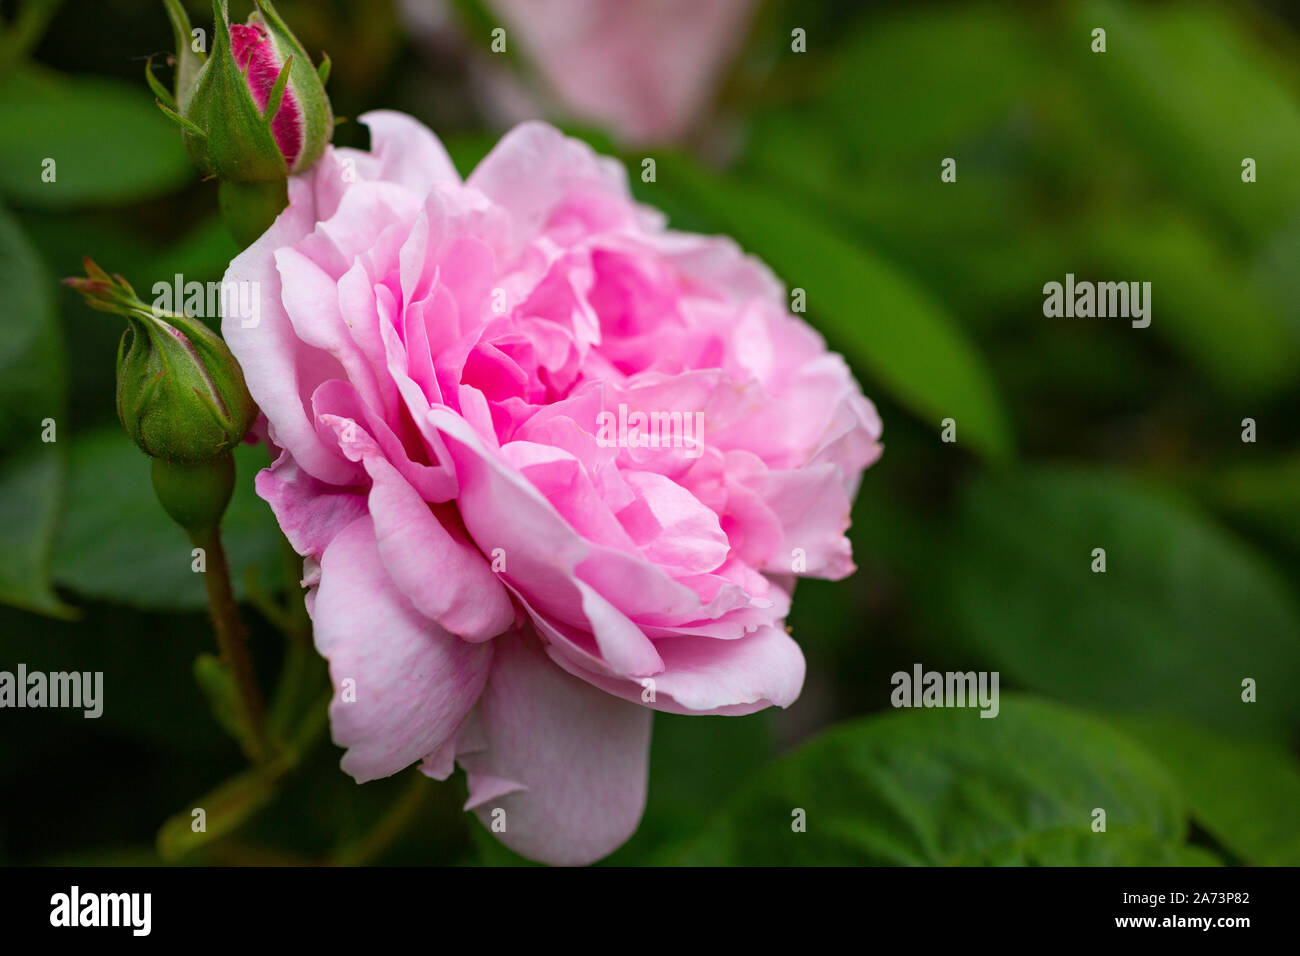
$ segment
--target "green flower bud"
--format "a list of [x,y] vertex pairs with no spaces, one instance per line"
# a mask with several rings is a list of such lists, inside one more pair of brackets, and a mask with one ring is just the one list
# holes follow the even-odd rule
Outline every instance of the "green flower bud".
[[319,70],[268,0],[255,0],[256,8],[245,24],[230,24],[227,0],[213,0],[215,22],[212,53],[205,58],[192,50],[190,21],[178,0],[164,0],[179,47],[174,97],[146,72],[163,111],[181,126],[185,145],[194,163],[206,175],[241,183],[279,180],[313,165],[331,139],[335,120],[324,87],[329,65],[327,58]]
[[110,276],[87,257],[84,261],[87,277],[63,280],[83,294],[90,307],[124,316],[129,324],[118,348],[116,401],[119,419],[134,442],[148,455],[177,465],[211,462],[226,456],[248,433],[257,411],[236,360],[222,339],[199,320],[154,308],[140,301],[122,276]]

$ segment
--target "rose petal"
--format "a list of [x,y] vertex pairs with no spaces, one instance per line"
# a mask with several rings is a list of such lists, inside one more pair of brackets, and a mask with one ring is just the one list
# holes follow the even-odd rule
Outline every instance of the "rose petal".
[[389,579],[380,555],[373,524],[368,517],[353,522],[336,536],[321,558],[320,583],[312,610],[316,647],[327,660],[335,692],[329,708],[334,743],[347,749],[341,763],[343,770],[361,782],[393,774],[438,749],[456,730],[486,684],[493,645],[463,642],[418,612]]
[[[595,861],[617,848],[636,830],[645,805],[651,713],[644,708],[618,700],[564,673],[549,662],[535,633],[517,630],[494,641],[495,654],[491,675],[458,746],[457,762],[468,772],[469,796],[466,806],[509,847],[527,858],[560,865],[581,865]],[[505,825],[499,833],[492,826],[498,821]]]

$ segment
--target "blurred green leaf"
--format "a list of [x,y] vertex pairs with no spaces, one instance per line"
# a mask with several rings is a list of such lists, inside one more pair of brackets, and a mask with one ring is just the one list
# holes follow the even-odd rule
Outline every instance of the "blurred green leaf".
[[[54,209],[90,204],[123,203],[168,192],[187,182],[194,174],[177,132],[159,112],[143,84],[138,88],[103,77],[81,78],[30,68],[0,76],[0,194],[23,206]],[[54,160],[55,181],[46,183],[43,178],[46,160]]]
[[[1080,86],[1093,94],[1097,114],[1105,119],[1108,134],[1127,138],[1141,153],[1157,179],[1213,211],[1220,221],[1244,234],[1261,237],[1289,221],[1300,204],[1300,111],[1297,107],[1293,49],[1273,48],[1270,41],[1283,33],[1259,6],[1208,3],[1156,4],[1117,3],[1112,0],[1085,0],[1069,5],[1063,33],[1075,41],[1068,45]],[[1107,30],[1107,52],[1091,53],[1091,29],[1100,26]],[[1249,156],[1258,163],[1258,182],[1242,183],[1242,160]]]
[[[1272,393],[1295,385],[1300,364],[1300,330],[1292,329],[1280,308],[1252,278],[1249,267],[1187,217],[1170,210],[1146,208],[1137,216],[1095,218],[1083,226],[1078,261],[1092,261],[1100,275],[1077,278],[1151,282],[1151,327],[1132,331],[1160,335],[1186,354],[1189,360],[1229,393],[1253,396]],[[1128,335],[1129,326],[1121,320],[1074,320],[1118,323]]]
[[[0,208],[0,288],[5,289],[6,303],[0,314],[0,443],[6,451],[0,463],[0,601],[43,613],[66,617],[72,611],[57,598],[50,585],[49,562],[63,475],[63,461],[57,439],[66,400],[66,382],[62,341],[56,323],[49,276],[42,262],[12,218]],[[53,422],[55,442],[42,440],[47,418]]]
[[[794,189],[830,220],[844,220],[873,248],[886,253],[934,293],[955,306],[962,323],[1014,322],[1062,260],[1062,236],[1047,200],[1050,195],[1078,196],[1074,183],[1062,185],[1063,175],[1094,168],[1073,150],[1075,139],[1093,148],[1098,138],[1083,126],[1070,106],[1072,95],[1036,28],[1042,22],[993,3],[949,5],[940,17],[927,7],[898,8],[864,18],[836,56],[825,94],[755,116],[743,159],[744,168],[757,171],[782,193]],[[942,182],[940,162],[949,156],[956,161],[957,182]]]
[[1283,317],[1294,341],[1300,342],[1300,269],[1295,268],[1300,259],[1300,214],[1297,214],[1289,226],[1271,236],[1268,241],[1252,251],[1250,265],[1249,279],[1252,285],[1270,298],[1274,310]]
[[[1252,529],[1287,544],[1293,549],[1300,549],[1300,452],[1281,457],[1257,461],[1246,460],[1191,478],[1192,484],[1219,508],[1233,517],[1249,523]],[[1256,437],[1260,443],[1273,444],[1269,422],[1256,423],[1266,431]]]
[[899,143],[881,144],[873,170],[852,161],[835,129],[798,109],[758,117],[745,156],[745,167],[770,190],[779,194],[796,193],[801,202],[815,204],[818,216],[841,224],[868,245],[888,255],[942,300],[960,305],[960,320],[965,325],[1021,322],[1020,314],[1036,300],[1045,275],[1053,275],[1067,258],[1066,233],[1041,221],[1040,198],[1035,191],[1034,171],[1002,154],[1024,151],[1026,144],[1004,135],[996,148],[952,145],[945,153],[960,156],[957,183],[943,183],[937,153],[918,160]]
[[0,208],[0,286],[5,292],[5,307],[0,312],[0,426],[0,440],[6,450],[31,442],[40,443],[43,418],[59,416],[63,409],[66,380],[62,339],[57,325],[53,297],[53,280],[41,259],[13,218]]
[[[970,865],[974,864],[1133,865],[1176,862],[1187,829],[1183,807],[1166,774],[1137,746],[1102,721],[1044,701],[1003,694],[999,716],[986,720],[974,710],[953,708],[906,711],[841,724],[766,768],[715,816],[703,834],[665,853],[661,862],[691,865]],[[1094,808],[1106,810],[1106,832],[1092,832]],[[806,812],[806,832],[794,832],[795,810]]]
[[[1300,715],[1300,700],[1289,690],[1300,681],[1300,617],[1286,585],[1255,553],[1192,510],[1119,475],[1081,469],[1041,468],[979,479],[965,495],[952,545],[951,566],[938,585],[949,598],[956,636],[1015,681],[1070,702],[1106,708],[1163,711],[1190,716],[1216,727],[1255,734],[1279,734]],[[1258,703],[1242,703],[1242,680],[1250,676],[1259,683]],[[1092,572],[1095,548],[1105,549],[1106,572]]]
[[1012,456],[1013,441],[997,391],[979,355],[942,308],[892,266],[839,234],[828,223],[760,190],[710,174],[679,157],[664,156],[658,161],[658,186],[685,194],[688,200],[734,234],[742,245],[765,261],[789,287],[806,289],[809,315],[831,342],[936,431],[944,417],[955,417],[962,440],[991,459],[1003,461]]
[[[140,452],[119,427],[111,426],[75,438],[71,443],[67,508],[55,544],[54,575],[58,582],[82,594],[126,604],[159,609],[189,609],[207,606],[202,576],[191,570],[191,542],[163,511],[154,494],[147,457]],[[280,554],[277,526],[268,506],[256,495],[253,485],[255,472],[267,464],[265,448],[245,445],[236,448],[237,486],[221,530],[237,593],[243,599],[244,570],[255,565],[264,572],[261,580],[279,583]]]
[[946,7],[941,16],[926,6],[868,18],[840,53],[824,104],[838,120],[837,130],[848,139],[863,165],[870,166],[882,158],[891,159],[900,151],[926,156],[937,183],[939,157],[953,155],[952,146],[1004,117],[1031,94],[1042,68],[1040,49],[1027,19],[1007,8],[980,3]]
[[57,519],[57,506],[63,478],[62,465],[52,445],[42,449],[38,447],[16,460],[7,457],[0,472],[0,602],[57,617],[72,617],[75,612],[56,597],[51,587],[49,570],[51,543]]
[[1195,725],[1166,719],[1136,718],[1121,721],[1124,730],[1144,745],[1174,778],[1188,802],[1194,818],[1223,845],[1249,863],[1273,866],[1300,866],[1300,767],[1283,749],[1256,741],[1227,736]]

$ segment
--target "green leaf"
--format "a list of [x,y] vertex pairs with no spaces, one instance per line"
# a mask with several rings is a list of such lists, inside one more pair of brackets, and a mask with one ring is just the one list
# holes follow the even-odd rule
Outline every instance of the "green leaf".
[[997,390],[980,356],[942,307],[885,261],[840,235],[821,219],[756,188],[711,175],[678,157],[664,156],[658,161],[658,185],[683,193],[695,207],[732,232],[744,247],[764,260],[789,287],[805,288],[810,318],[835,346],[899,401],[937,431],[943,418],[955,417],[963,440],[994,461],[1009,460],[1014,443]]
[[[1088,0],[1070,5],[1062,32],[1075,39],[1070,47],[1081,87],[1091,93],[1109,136],[1126,138],[1142,155],[1158,181],[1195,200],[1240,234],[1261,237],[1292,220],[1300,199],[1300,113],[1295,102],[1295,78],[1290,47],[1272,50],[1257,38],[1279,31],[1280,24],[1263,19],[1253,24],[1245,7],[1209,3],[1148,5],[1114,3],[1110,0]],[[1099,25],[1107,28],[1107,52],[1091,53],[1091,30]],[[1247,156],[1257,161],[1257,183],[1242,183],[1242,162]]]
[[25,443],[40,443],[43,419],[57,416],[62,412],[66,382],[62,339],[56,322],[52,293],[55,286],[44,264],[17,223],[0,208],[0,288],[4,288],[5,306],[0,312],[0,406],[0,446],[8,450]]
[[1293,387],[1300,367],[1300,336],[1263,286],[1251,277],[1250,266],[1193,219],[1168,209],[1144,207],[1137,215],[1120,218],[1103,216],[1089,222],[1082,228],[1082,260],[1096,263],[1094,274],[1077,276],[1081,279],[1136,279],[1151,282],[1151,326],[1145,330],[1132,329],[1122,320],[1064,320],[1104,322],[1126,335],[1155,334],[1169,341],[1223,390],[1252,397]]
[[1032,94],[1042,73],[1041,53],[1026,19],[1003,8],[982,4],[964,4],[937,14],[930,8],[902,10],[871,18],[838,55],[825,104],[839,121],[835,124],[866,165],[904,150],[923,157],[937,183],[939,158],[953,155],[953,146],[1006,117],[1014,107]]
[[[1184,715],[1216,727],[1250,734],[1277,735],[1300,717],[1300,698],[1290,691],[1300,680],[1300,617],[1285,582],[1251,550],[1193,510],[1120,475],[1082,469],[1042,468],[978,479],[964,498],[941,591],[949,598],[956,636],[1013,681],[1069,702],[1111,709],[1138,709]],[[1258,681],[1258,703],[1242,702],[1242,680],[1249,677]],[[1105,549],[1105,573],[1092,572],[1096,548]]]
[[[981,718],[976,710],[953,708],[905,711],[843,723],[772,764],[729,802],[701,835],[665,853],[662,862],[695,865],[970,865],[975,864],[1114,865],[1173,864],[1185,839],[1186,823],[1183,807],[1167,776],[1140,748],[1102,721],[1045,701],[1004,695],[997,718]],[[1092,832],[1095,808],[1106,811],[1106,832]],[[804,810],[805,832],[795,832],[796,810]]]
[[[1245,460],[1191,479],[1192,484],[1218,507],[1239,520],[1249,523],[1252,530],[1284,543],[1294,550],[1300,550],[1300,453],[1294,453],[1278,458],[1270,458],[1259,461]],[[1239,422],[1232,422],[1233,427],[1240,427]]]
[[[160,507],[150,481],[149,460],[132,443],[120,427],[112,426],[75,438],[71,444],[67,509],[55,543],[54,579],[83,595],[144,607],[174,610],[206,607],[203,577],[191,570],[191,543]],[[264,570],[263,579],[279,580],[279,540],[274,516],[253,490],[254,474],[267,463],[265,449],[244,445],[236,449],[237,485],[221,530],[237,593],[243,598],[245,570],[252,565]]]
[[63,473],[62,464],[52,446],[34,449],[17,461],[7,457],[0,472],[0,602],[28,610],[58,617],[72,617],[75,612],[54,595],[49,578],[50,543],[55,529],[58,499]]
[[1272,866],[1300,866],[1300,767],[1283,749],[1261,742],[1228,736],[1186,723],[1166,719],[1134,718],[1122,721],[1120,726],[1144,745],[1178,783],[1196,821],[1220,843],[1249,863]]
[[[79,205],[124,203],[169,192],[186,183],[194,175],[177,131],[163,118],[146,90],[98,76],[82,79],[28,68],[0,77],[0,193],[18,205],[58,210]],[[54,160],[52,183],[43,179],[49,160]]]
[[[51,590],[48,567],[63,472],[61,447],[56,443],[66,400],[66,380],[62,342],[56,323],[51,293],[52,283],[42,262],[12,218],[0,208],[0,287],[5,290],[6,304],[0,311],[0,422],[0,445],[5,451],[0,463],[0,601],[58,617],[72,613]],[[47,419],[52,421],[54,442],[43,442]]]

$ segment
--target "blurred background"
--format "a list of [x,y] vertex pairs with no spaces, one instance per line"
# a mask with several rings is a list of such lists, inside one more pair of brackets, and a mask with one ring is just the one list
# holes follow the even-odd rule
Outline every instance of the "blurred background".
[[[1288,3],[1004,2],[1000,3],[696,0],[280,0],[277,7],[314,57],[328,51],[336,116],[385,107],[410,112],[436,130],[466,173],[513,121],[542,115],[626,162],[635,192],[685,230],[728,233],[806,295],[808,319],[848,358],[885,421],[885,456],[865,476],[850,532],[859,571],[843,583],[801,582],[790,622],[809,662],[804,694],[789,711],[734,718],[656,716],[648,808],[640,831],[609,863],[1294,864],[1300,861],[1300,609],[1300,57],[1300,10]],[[0,710],[0,863],[518,863],[461,810],[463,778],[436,785],[415,772],[357,787],[318,722],[304,731],[301,761],[271,782],[250,777],[195,681],[195,658],[214,649],[187,541],[155,504],[144,459],[116,424],[112,395],[119,325],[56,284],[88,255],[147,291],[155,281],[219,279],[236,249],[216,217],[216,184],[200,182],[143,81],[148,58],[167,85],[172,36],[160,1],[30,0],[0,6],[0,669],[104,671],[105,712]],[[251,484],[266,452],[246,447],[225,537],[267,689],[292,666],[274,624],[299,597],[277,528]],[[999,672],[1001,711],[891,709],[892,673],[924,669]],[[1152,323],[1043,316],[1043,284],[1077,279],[1152,282]],[[190,833],[188,806],[209,806],[208,834]],[[365,128],[346,121],[334,142],[364,147]],[[210,4],[186,2],[195,25],[212,29]],[[791,832],[792,808],[807,811],[807,833]],[[44,158],[57,156],[57,182],[42,181]],[[1106,573],[1092,573],[1093,548],[1106,549]]]

